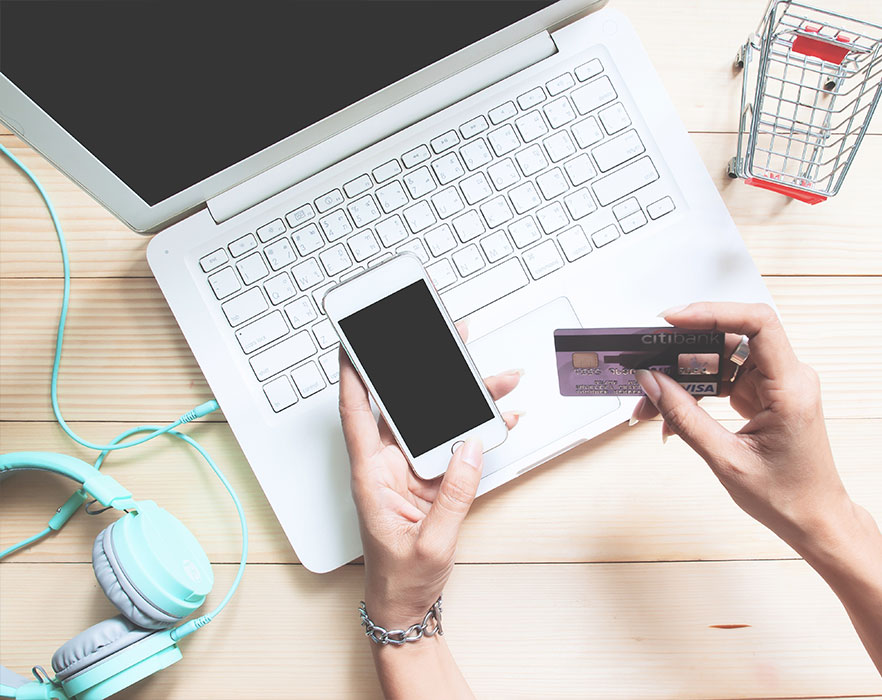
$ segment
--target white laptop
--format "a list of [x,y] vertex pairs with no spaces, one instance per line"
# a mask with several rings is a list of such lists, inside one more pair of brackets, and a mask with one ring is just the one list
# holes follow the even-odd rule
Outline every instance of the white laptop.
[[[481,489],[484,493],[628,419],[633,400],[560,397],[552,341],[556,327],[626,326],[646,322],[666,307],[699,299],[770,300],[761,278],[636,35],[624,15],[593,1],[472,2],[291,2],[240,6],[239,15],[212,14],[209,5],[166,4],[134,19],[105,14],[144,11],[150,4],[120,3],[100,17],[78,16],[74,33],[62,16],[47,24],[39,2],[5,10],[4,23],[18,43],[5,46],[0,105],[1,119],[132,228],[157,233],[148,247],[149,264],[222,409],[299,559],[313,572],[327,572],[361,555],[361,548],[337,409],[337,344],[322,311],[321,297],[332,285],[402,250],[419,255],[454,319],[470,317],[470,352],[484,374],[523,367],[527,374],[501,407],[528,411],[504,444],[487,454]],[[39,43],[41,61],[29,60],[28,39]],[[431,400],[431,367],[420,390]]]

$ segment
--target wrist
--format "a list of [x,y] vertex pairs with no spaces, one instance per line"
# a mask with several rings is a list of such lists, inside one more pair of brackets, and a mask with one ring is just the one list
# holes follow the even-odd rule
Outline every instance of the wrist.
[[401,628],[405,629],[411,625],[421,622],[423,618],[436,601],[440,592],[436,594],[431,591],[409,591],[391,588],[387,586],[366,583],[364,600],[367,613],[374,622],[388,629]]
[[882,539],[878,528],[868,512],[845,496],[832,507],[812,518],[804,524],[799,541],[793,546],[825,579],[829,575],[841,573],[859,565],[868,548],[878,548]]

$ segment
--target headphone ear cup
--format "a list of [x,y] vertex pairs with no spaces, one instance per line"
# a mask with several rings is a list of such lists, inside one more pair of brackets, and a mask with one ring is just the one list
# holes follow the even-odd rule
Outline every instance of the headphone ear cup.
[[158,608],[145,598],[130,581],[114,553],[111,538],[114,522],[97,535],[93,545],[92,560],[93,570],[100,586],[108,598],[127,619],[139,627],[150,629],[164,629],[176,624],[182,618],[173,616]]
[[61,646],[52,657],[52,666],[59,680],[65,680],[113,654],[149,636],[154,630],[144,629],[137,626],[123,616],[116,616],[88,628]]

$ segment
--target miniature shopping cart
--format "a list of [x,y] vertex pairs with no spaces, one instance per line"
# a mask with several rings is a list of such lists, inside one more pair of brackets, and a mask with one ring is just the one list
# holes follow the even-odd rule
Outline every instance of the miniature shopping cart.
[[866,132],[882,91],[882,27],[790,0],[771,0],[760,26],[737,53],[736,68],[744,68],[737,152],[726,168],[730,178],[744,178],[748,184],[777,192],[814,205],[837,193]]

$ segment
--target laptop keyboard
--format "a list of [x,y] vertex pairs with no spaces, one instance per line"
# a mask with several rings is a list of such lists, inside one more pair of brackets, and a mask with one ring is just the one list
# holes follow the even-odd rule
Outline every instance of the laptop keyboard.
[[[661,177],[600,59],[594,58],[414,147],[271,221],[239,236],[199,259],[200,267],[273,411],[281,412],[338,382],[337,336],[322,310],[321,300],[330,287],[400,252],[412,252],[422,261],[453,319],[459,319],[555,272],[593,252],[602,249],[675,209],[672,197],[663,196],[643,205],[631,194]],[[590,215],[607,206],[613,214],[600,229]]]

